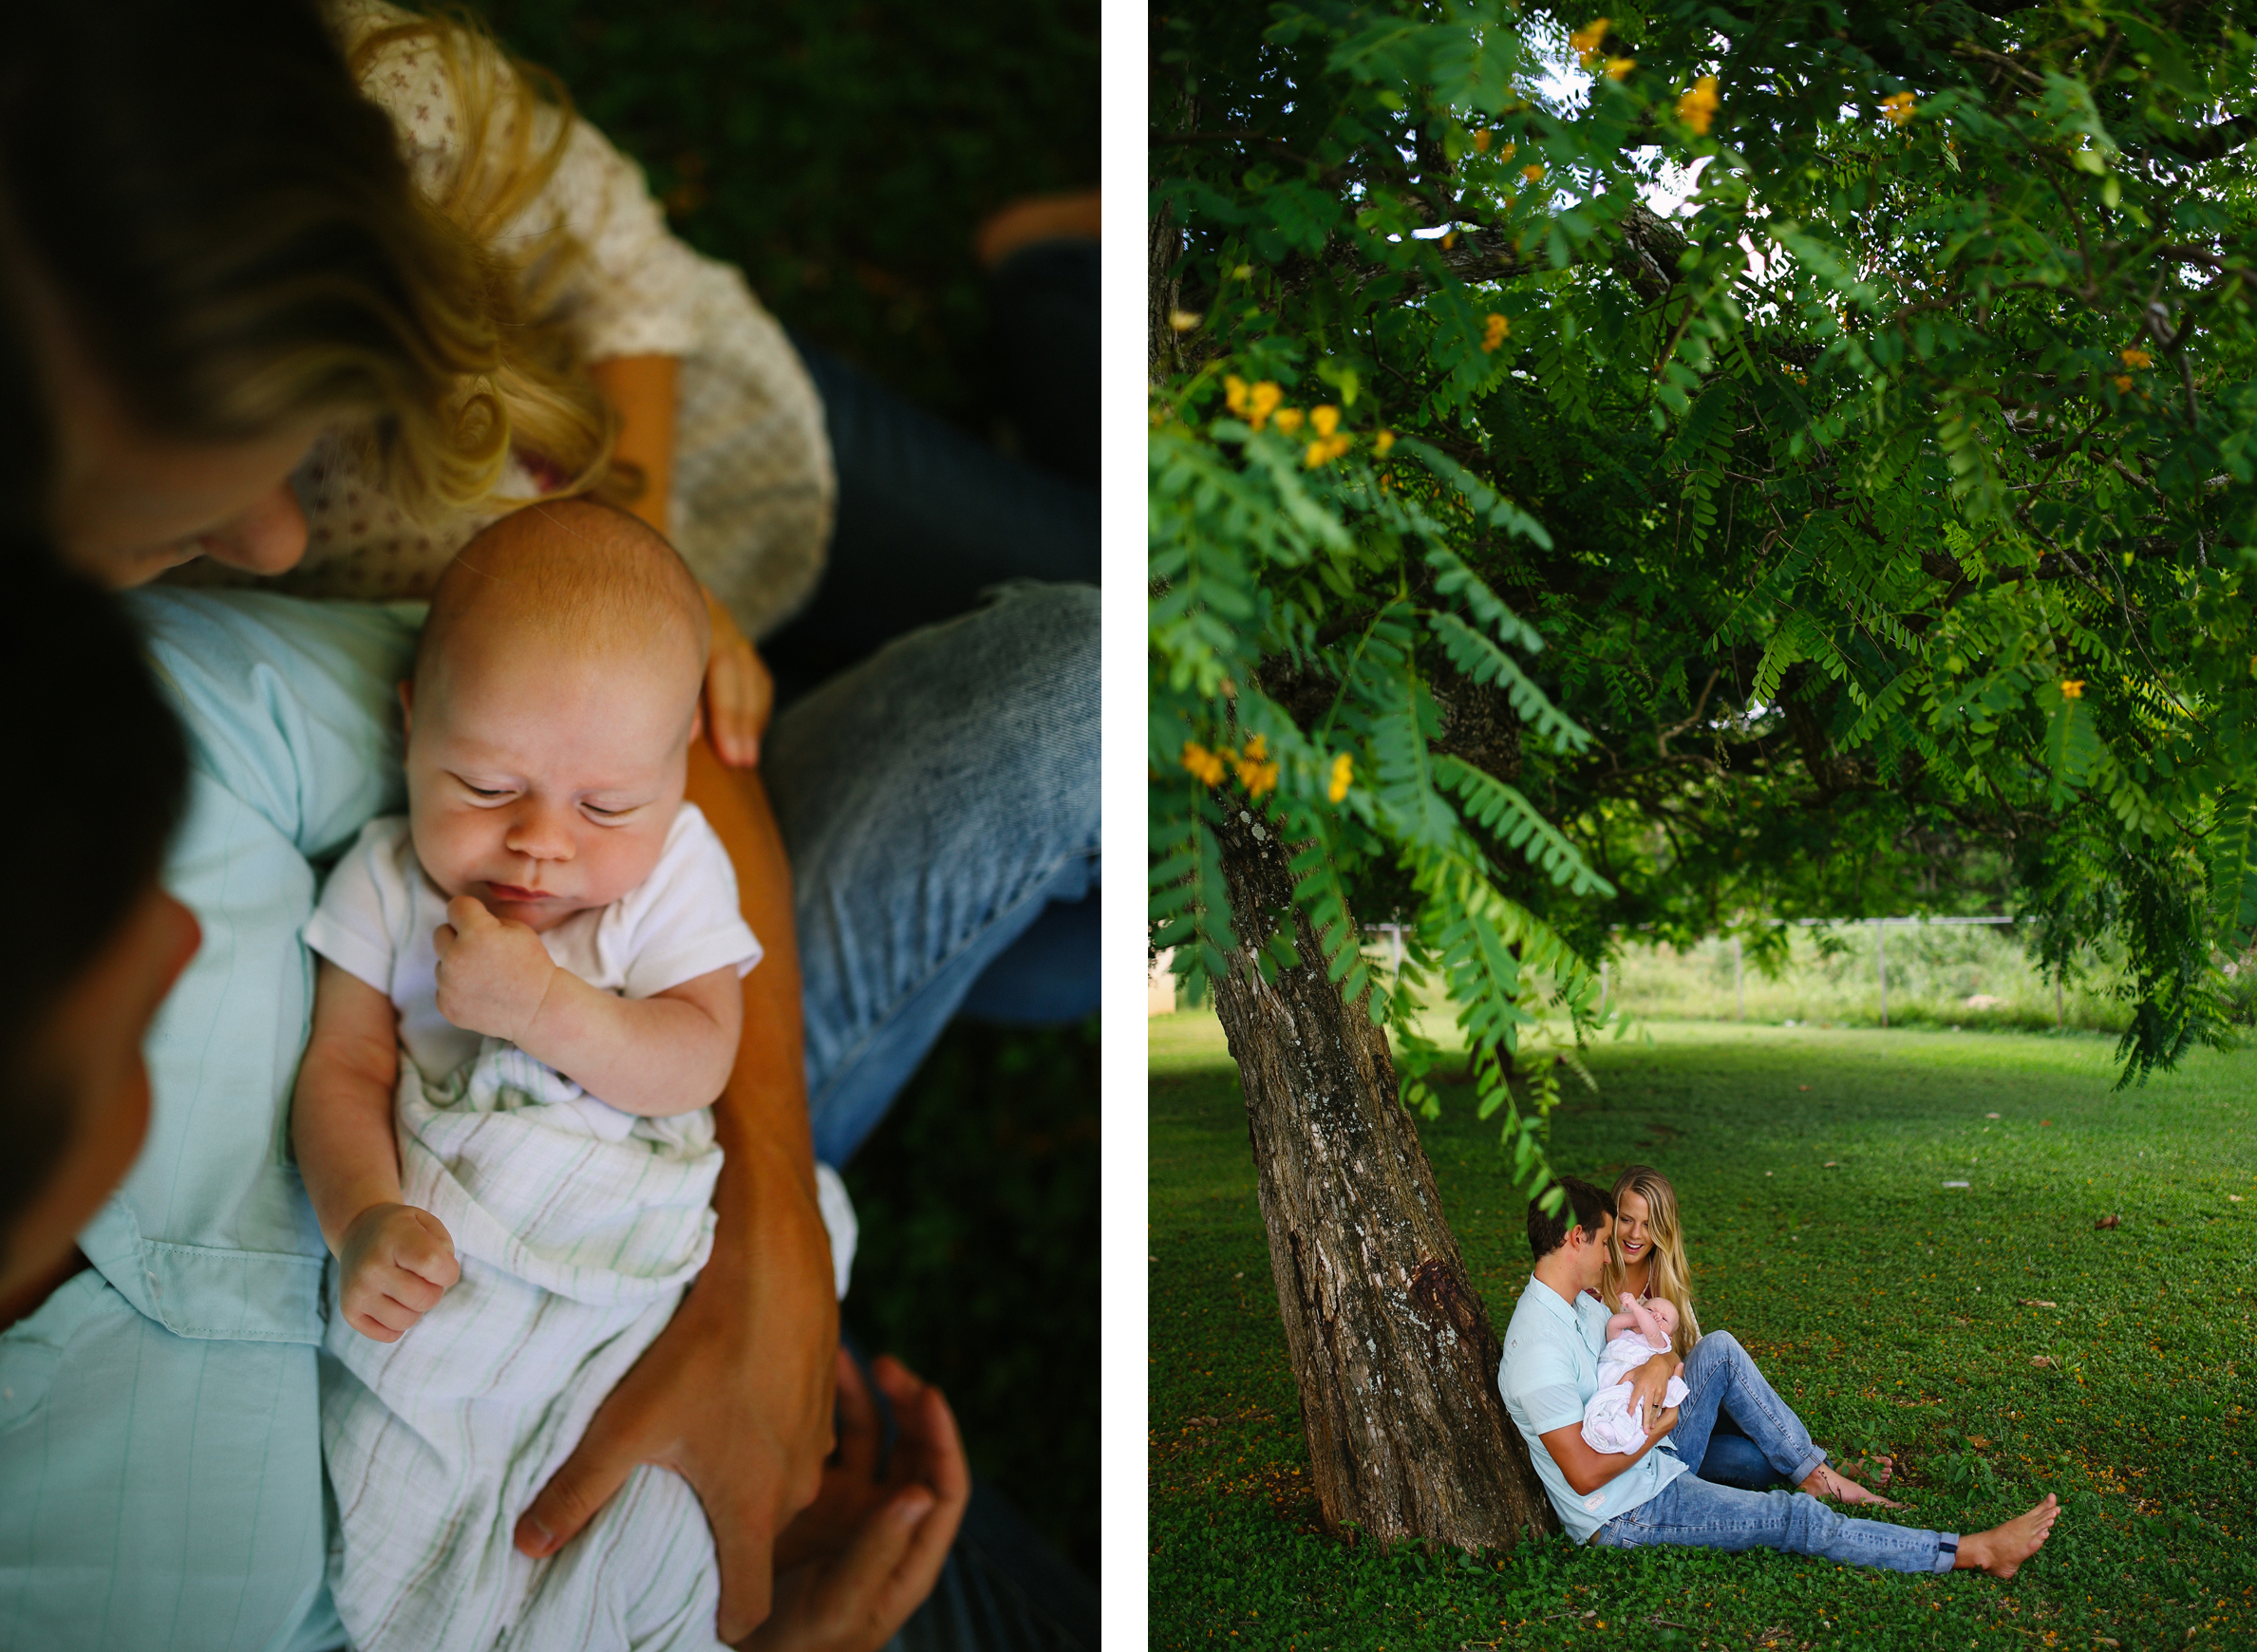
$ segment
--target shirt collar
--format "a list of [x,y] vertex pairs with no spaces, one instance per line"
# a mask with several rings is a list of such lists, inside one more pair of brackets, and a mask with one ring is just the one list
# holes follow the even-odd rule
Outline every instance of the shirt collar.
[[1574,1305],[1561,1297],[1557,1291],[1532,1273],[1523,1295],[1523,1301],[1535,1300],[1562,1323],[1581,1334],[1581,1326]]

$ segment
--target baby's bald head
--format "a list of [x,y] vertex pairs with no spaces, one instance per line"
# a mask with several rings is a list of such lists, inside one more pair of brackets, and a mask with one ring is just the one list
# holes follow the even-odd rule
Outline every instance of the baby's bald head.
[[685,729],[693,714],[710,643],[710,625],[701,590],[680,556],[658,532],[626,512],[584,500],[559,500],[526,507],[493,524],[469,542],[447,568],[434,593],[415,661],[415,696],[418,706],[431,706],[454,666],[470,660],[532,662],[540,657],[614,658],[663,668],[664,680],[678,686]]

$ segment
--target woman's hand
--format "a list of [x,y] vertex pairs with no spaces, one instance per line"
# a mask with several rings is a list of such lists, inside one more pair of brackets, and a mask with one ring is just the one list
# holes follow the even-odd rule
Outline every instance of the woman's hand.
[[705,592],[712,631],[705,687],[705,723],[713,746],[725,764],[739,768],[757,766],[761,742],[772,711],[774,693],[773,679],[749,640],[742,632],[731,615],[710,591]]
[[826,1465],[819,1495],[777,1542],[774,1614],[743,1646],[764,1652],[873,1652],[888,1642],[934,1587],[970,1495],[969,1476],[951,1414],[941,1393],[887,1355],[873,1362],[872,1374],[893,1403],[898,1431],[888,1474],[882,1481],[874,1477],[880,1433],[875,1407],[853,1360],[842,1349],[836,1364],[840,1417],[838,1451]]

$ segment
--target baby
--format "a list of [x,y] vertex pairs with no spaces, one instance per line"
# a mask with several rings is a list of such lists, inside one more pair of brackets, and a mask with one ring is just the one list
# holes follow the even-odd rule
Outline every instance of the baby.
[[710,1249],[718,1150],[709,1108],[731,1072],[742,1021],[740,979],[760,958],[723,845],[684,791],[709,634],[700,589],[669,545],[630,516],[576,501],[531,507],[486,530],[451,564],[435,593],[404,705],[408,814],[369,824],[331,874],[305,937],[321,961],[310,1040],[295,1089],[292,1143],[333,1264],[322,1375],[322,1430],[342,1534],[329,1575],[346,1631],[357,1649],[713,1647],[719,1580],[708,1525],[686,1481],[642,1468],[573,1545],[537,1563],[513,1549],[513,1522],[574,1448],[597,1405],[664,1326]]
[[[1587,1405],[1582,1430],[1584,1439],[1594,1451],[1615,1454],[1635,1453],[1646,1442],[1646,1435],[1637,1412],[1629,1376],[1654,1356],[1671,1351],[1679,1319],[1673,1304],[1658,1297],[1648,1305],[1626,1291],[1621,1298],[1623,1310],[1609,1318],[1598,1371],[1598,1388]],[[1663,1400],[1665,1408],[1680,1405],[1689,1392],[1681,1376],[1670,1377]]]

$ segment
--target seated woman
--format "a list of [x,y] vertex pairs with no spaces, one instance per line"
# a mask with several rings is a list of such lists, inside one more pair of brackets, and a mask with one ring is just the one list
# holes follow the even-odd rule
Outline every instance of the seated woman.
[[[1601,1302],[1611,1308],[1627,1296],[1637,1304],[1666,1303],[1674,1312],[1675,1353],[1688,1359],[1702,1337],[1691,1292],[1691,1278],[1673,1185],[1656,1168],[1632,1164],[1619,1174],[1609,1194],[1616,1211],[1598,1293]],[[1765,1491],[1789,1485],[1786,1475],[1772,1464],[1732,1415],[1729,1404],[1720,1406],[1697,1473],[1702,1480],[1745,1490]],[[1853,1504],[1869,1503],[1893,1508],[1902,1506],[1865,1489],[1829,1462],[1821,1462],[1803,1490]]]
[[[122,587],[199,555],[265,575],[343,543],[361,596],[414,595],[421,563],[527,497],[592,488],[668,516],[736,646],[716,649],[706,705],[723,754],[762,767],[734,776],[701,743],[689,790],[730,849],[745,913],[768,956],[744,981],[744,1042],[715,1119],[724,1149],[713,1257],[672,1323],[598,1412],[579,1448],[522,1515],[519,1547],[554,1554],[641,1462],[675,1468],[695,1489],[717,1536],[724,1637],[766,1616],[780,1532],[822,1484],[837,1365],[829,1248],[816,1207],[812,1149],[841,1160],[870,1129],[954,1007],[1052,904],[1081,901],[1097,884],[1095,593],[1034,589],[894,643],[764,729],[760,666],[743,631],[777,618],[819,557],[825,463],[813,399],[724,357],[763,321],[732,275],[668,247],[632,171],[471,36],[362,8],[332,19],[362,48],[356,84],[332,35],[293,0],[254,3],[224,31],[176,7],[33,3],[16,14],[19,60],[42,65],[0,99],[10,298],[35,338],[58,444],[53,516],[67,554]],[[134,605],[196,749],[190,812],[164,882],[214,934],[155,1029],[151,1140],[128,1179],[79,1238],[93,1270],[38,1307],[0,1347],[65,1350],[98,1316],[136,1380],[130,1426],[60,1390],[40,1427],[42,1498],[15,1495],[30,1463],[0,1447],[0,1501],[28,1524],[0,1537],[0,1569],[63,1645],[333,1645],[311,1402],[323,1248],[286,1150],[286,1098],[307,1028],[308,964],[299,938],[321,861],[397,798],[393,692],[413,637],[413,610],[173,591]],[[91,1575],[103,1577],[107,1620],[85,1613]],[[404,136],[358,89],[382,93],[410,130]],[[713,345],[671,373],[667,349]]]

